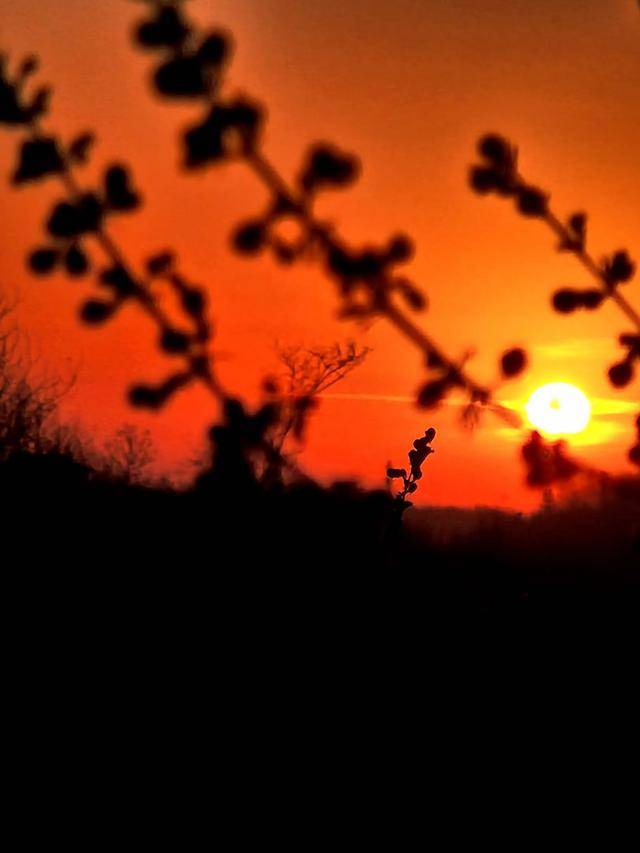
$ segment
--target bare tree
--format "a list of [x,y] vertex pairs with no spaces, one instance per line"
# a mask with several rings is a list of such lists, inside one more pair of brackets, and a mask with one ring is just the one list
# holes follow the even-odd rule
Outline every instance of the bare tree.
[[148,467],[156,457],[156,452],[151,435],[148,429],[142,429],[133,424],[125,423],[115,431],[112,437],[105,442],[104,447],[105,452],[104,465],[109,475],[130,484],[140,484],[145,481]]
[[32,453],[51,451],[53,439],[52,420],[57,410],[60,400],[73,384],[73,376],[67,380],[58,377],[51,378],[46,372],[36,373],[36,361],[25,350],[19,331],[10,319],[15,306],[9,302],[0,300],[0,461],[21,450]]
[[291,455],[295,445],[299,446],[304,440],[308,417],[318,405],[318,396],[342,380],[364,361],[371,349],[367,348],[358,349],[351,340],[343,344],[335,343],[331,345],[309,348],[298,345],[277,346],[276,350],[278,358],[283,368],[278,376],[268,378],[265,382],[265,391],[277,401],[280,415],[267,434],[267,440],[273,452],[267,455],[267,461],[262,478],[263,482],[282,477],[284,463]]
[[[345,344],[335,343],[329,346],[310,348],[299,346],[277,347],[277,355],[284,368],[283,375],[274,381],[274,390],[282,399],[282,417],[274,429],[271,439],[272,444],[278,451],[282,451],[288,439],[292,437],[297,441],[303,441],[307,416],[318,404],[318,396],[343,379],[364,361],[371,349],[367,348],[359,349],[350,341]],[[272,380],[267,380],[267,390]]]

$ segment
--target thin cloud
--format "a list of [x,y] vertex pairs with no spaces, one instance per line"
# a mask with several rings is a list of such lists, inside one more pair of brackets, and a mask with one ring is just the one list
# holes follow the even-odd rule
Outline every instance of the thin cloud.
[[[627,401],[614,398],[591,397],[592,416],[609,416],[624,415],[636,413],[639,405],[637,401]],[[415,403],[415,396],[368,393],[349,393],[331,392],[318,395],[322,399],[353,401],[365,401],[399,403]],[[498,400],[500,405],[517,412],[524,412],[524,402],[516,400]],[[455,408],[467,405],[458,401],[447,399],[442,404]]]
[[535,344],[532,348],[534,354],[548,358],[572,360],[577,359],[590,359],[610,355],[612,348],[612,340],[608,337],[593,337],[589,338],[571,338],[559,343]]
[[610,416],[632,414],[636,413],[640,405],[637,401],[628,401],[610,398],[601,398],[595,397],[590,399],[592,407],[592,415],[597,416]]
[[361,401],[394,402],[400,402],[405,403],[410,402],[414,402],[415,397],[405,396],[380,394],[360,393],[347,393],[334,392],[330,393],[322,393],[317,396],[322,399],[350,400]]
[[[416,396],[397,395],[362,393],[343,393],[335,392],[333,393],[322,393],[317,396],[321,399],[329,399],[353,401],[368,401],[398,403],[409,403],[414,404],[416,400]],[[460,407],[466,404],[450,400],[445,400],[440,404],[452,407]]]

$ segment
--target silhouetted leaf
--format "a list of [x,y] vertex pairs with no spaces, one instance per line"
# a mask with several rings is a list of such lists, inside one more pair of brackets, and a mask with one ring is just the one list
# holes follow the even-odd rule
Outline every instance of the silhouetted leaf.
[[166,47],[177,47],[185,40],[189,31],[178,10],[173,6],[162,6],[157,9],[157,14],[153,19],[140,23],[135,30],[135,38],[140,46],[150,49],[156,49]]
[[516,200],[518,209],[524,216],[541,217],[547,213],[548,207],[548,197],[539,189],[532,186],[523,186],[517,189]]
[[504,352],[501,358],[500,363],[501,371],[504,377],[511,378],[516,376],[526,368],[527,358],[525,351],[520,348],[514,348]]
[[97,300],[89,300],[82,305],[80,316],[83,322],[92,325],[97,325],[101,324],[110,318],[114,313],[117,306],[115,303],[109,303]]
[[619,388],[624,387],[632,381],[633,377],[633,369],[631,363],[627,360],[615,364],[610,367],[608,372],[609,380],[613,386]]
[[586,231],[587,215],[582,212],[578,212],[571,215],[567,221],[567,226],[568,235],[562,239],[558,249],[561,251],[583,251],[586,239]]
[[606,295],[602,291],[595,289],[588,289],[583,291],[581,295],[583,307],[588,310],[594,310],[600,306]]
[[205,74],[202,61],[196,56],[182,56],[168,60],[158,67],[153,78],[157,91],[165,97],[184,98],[197,98],[206,94],[208,87],[207,75]]
[[169,251],[164,251],[148,258],[146,262],[146,270],[150,276],[160,276],[169,272],[172,268],[175,262],[175,256],[173,252]]
[[442,401],[448,390],[451,384],[446,380],[441,379],[430,381],[423,386],[418,393],[417,400],[417,405],[422,408],[432,408],[437,406]]
[[398,279],[394,280],[394,288],[399,291],[409,306],[414,310],[419,311],[424,310],[427,306],[427,300],[425,296],[413,283],[406,279]]
[[262,110],[257,104],[245,98],[238,98],[226,104],[216,104],[204,120],[187,131],[184,136],[186,151],[185,164],[186,168],[194,168],[219,161],[228,156],[241,156],[254,149],[260,129],[262,117]]
[[115,164],[109,167],[105,175],[105,187],[107,204],[110,209],[123,212],[133,210],[139,206],[140,202],[139,194],[133,190],[131,186],[130,175],[128,168],[120,164]]
[[36,92],[27,110],[28,121],[40,118],[48,111],[49,104],[51,96],[51,89],[48,87],[41,87]]
[[620,345],[629,349],[631,356],[640,358],[640,335],[624,333],[618,336]]
[[162,332],[159,344],[164,351],[170,354],[181,354],[188,350],[190,341],[189,336],[179,330],[167,328]]
[[555,292],[553,296],[552,303],[555,310],[561,313],[570,313],[576,310],[580,305],[581,301],[579,292],[573,289],[567,288],[563,288]]
[[85,164],[88,160],[90,150],[95,141],[95,135],[91,132],[85,132],[76,137],[70,144],[68,150],[68,155],[71,160],[79,164]]
[[635,272],[635,264],[631,259],[625,249],[617,252],[609,259],[605,259],[603,266],[603,270],[604,276],[608,284],[613,287],[618,284],[628,282],[633,276]]
[[387,260],[392,263],[404,263],[411,259],[415,248],[412,240],[406,234],[399,234],[390,239],[386,252]]
[[32,272],[38,275],[46,275],[52,272],[55,267],[59,257],[59,252],[54,248],[43,247],[35,250],[29,255],[28,264]]
[[119,298],[124,298],[132,296],[135,292],[137,288],[137,282],[133,279],[125,268],[119,265],[115,265],[105,269],[100,274],[100,280],[102,284],[112,288]]
[[394,468],[388,468],[386,472],[387,478],[394,479],[406,478],[407,474],[406,469]]
[[221,31],[217,30],[212,32],[206,37],[198,48],[197,55],[201,62],[212,67],[219,68],[228,58],[231,46],[231,39],[229,35]]
[[151,386],[139,384],[130,388],[128,394],[129,403],[136,408],[141,408],[158,409],[162,404],[163,400],[157,389]]
[[300,184],[306,192],[312,192],[323,187],[344,187],[354,182],[358,177],[360,170],[360,164],[358,158],[353,155],[342,152],[332,145],[326,143],[322,143],[314,146],[309,153],[307,161],[300,177]]
[[72,245],[67,251],[64,258],[65,267],[69,275],[76,277],[82,276],[86,274],[89,268],[89,262],[87,256],[78,245]]
[[47,223],[47,229],[52,236],[63,238],[76,237],[83,233],[97,230],[100,225],[103,211],[101,203],[95,194],[85,193],[77,203],[61,202],[56,205]]
[[52,137],[39,137],[25,141],[21,144],[20,151],[19,164],[12,177],[13,184],[19,184],[39,179],[48,175],[61,172],[64,167],[64,162],[58,148],[56,140]]
[[238,252],[242,254],[252,255],[257,253],[264,247],[267,237],[265,226],[262,220],[251,220],[240,225],[232,234],[232,244],[234,249]]
[[198,318],[203,314],[206,302],[206,298],[203,292],[196,288],[186,288],[181,295],[181,303],[184,310],[187,314],[194,318]]
[[47,229],[52,236],[65,238],[77,236],[80,232],[80,217],[77,209],[74,204],[67,202],[60,202],[55,207],[47,223]]
[[193,377],[190,372],[179,372],[170,376],[164,381],[156,386],[145,384],[140,384],[132,386],[129,390],[128,397],[130,404],[139,408],[147,408],[152,410],[156,410],[162,407],[170,398],[176,392],[187,385],[192,381]]
[[472,189],[479,194],[487,194],[495,190],[499,184],[500,178],[496,170],[490,167],[478,166],[472,166],[469,171],[469,182]]
[[28,123],[30,116],[21,105],[17,90],[11,82],[0,77],[0,123],[6,124],[11,126]]
[[515,153],[508,141],[503,137],[497,134],[487,134],[480,139],[477,146],[478,153],[495,166],[502,169],[509,168],[513,168],[515,161]]
[[39,67],[39,61],[37,55],[31,55],[24,58],[21,63],[18,70],[18,77],[22,79],[35,73]]
[[273,252],[277,260],[281,263],[287,265],[292,264],[296,259],[298,254],[295,248],[280,241],[276,241],[272,245]]

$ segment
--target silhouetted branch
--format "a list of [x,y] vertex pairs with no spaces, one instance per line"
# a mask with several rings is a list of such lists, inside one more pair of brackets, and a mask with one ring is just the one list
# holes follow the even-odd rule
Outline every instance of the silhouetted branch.
[[[84,303],[80,312],[81,320],[91,325],[100,325],[113,317],[125,303],[136,303],[158,328],[158,347],[169,356],[182,359],[184,366],[159,383],[133,385],[128,393],[131,405],[154,410],[159,409],[179,390],[197,381],[203,384],[221,404],[226,422],[219,428],[241,432],[234,445],[251,455],[259,452],[272,461],[276,452],[263,435],[279,417],[278,405],[271,402],[252,414],[224,391],[214,371],[212,355],[209,348],[213,328],[207,317],[207,298],[203,289],[190,283],[178,272],[173,252],[165,250],[145,259],[145,274],[137,274],[108,230],[108,217],[133,211],[141,206],[141,196],[133,186],[129,169],[118,163],[110,165],[103,176],[102,186],[94,190],[85,190],[76,178],[75,169],[87,161],[94,138],[92,133],[82,133],[67,145],[61,138],[46,134],[42,129],[42,119],[48,108],[50,90],[42,88],[31,97],[25,92],[25,82],[37,69],[37,59],[28,57],[12,75],[8,71],[4,59],[0,57],[0,123],[21,129],[24,135],[20,143],[18,162],[12,180],[16,186],[50,177],[58,177],[68,196],[56,203],[46,223],[49,243],[32,251],[28,263],[33,274],[48,275],[60,266],[71,277],[85,276],[92,268],[92,260],[87,249],[86,238],[93,237],[110,264],[97,272],[97,285],[110,294],[109,298],[91,299]],[[181,325],[176,325],[158,303],[152,289],[154,281],[162,281],[174,292],[181,314]],[[211,432],[214,444],[224,433]]]
[[[184,167],[190,170],[227,161],[243,161],[271,193],[264,213],[239,225],[231,240],[237,252],[250,255],[269,249],[280,264],[290,264],[306,256],[321,263],[328,277],[336,284],[341,304],[340,317],[361,320],[383,317],[422,352],[430,377],[417,394],[418,405],[428,409],[436,406],[454,389],[465,391],[471,405],[490,408],[513,424],[515,414],[492,402],[492,390],[472,379],[461,360],[452,359],[411,317],[410,312],[421,312],[428,306],[426,297],[413,282],[397,273],[395,268],[411,259],[415,247],[405,234],[394,235],[384,247],[353,248],[337,235],[335,229],[317,218],[312,208],[319,191],[347,187],[357,179],[360,170],[359,159],[326,143],[313,145],[294,184],[289,184],[262,151],[261,136],[264,112],[261,105],[244,96],[227,98],[221,93],[232,49],[231,36],[220,30],[202,31],[188,19],[180,2],[149,2],[150,14],[135,27],[135,41],[142,48],[160,53],[160,61],[153,73],[153,87],[164,98],[202,102],[206,111],[201,121],[189,127],[184,134]],[[290,218],[298,224],[300,237],[288,242],[280,236],[276,227]],[[512,350],[509,362],[524,367],[526,360],[523,350]],[[503,371],[503,379],[517,375]]]
[[[471,187],[480,195],[493,194],[513,199],[519,213],[525,217],[536,218],[545,223],[558,239],[557,251],[571,253],[594,279],[597,287],[588,289],[562,288],[553,293],[552,305],[557,312],[567,314],[582,308],[589,311],[597,309],[607,300],[611,300],[636,329],[633,333],[622,333],[618,341],[625,351],[624,357],[608,369],[608,379],[615,388],[625,387],[633,380],[636,363],[640,363],[640,314],[620,291],[620,287],[631,281],[636,271],[636,265],[625,249],[620,249],[598,262],[587,248],[587,214],[581,211],[575,212],[564,221],[550,207],[550,194],[528,182],[518,170],[518,150],[507,139],[496,134],[488,134],[479,140],[477,150],[483,162],[471,167],[469,175]],[[637,432],[636,444],[629,450],[629,460],[640,466],[640,414],[636,422]]]
[[431,446],[436,434],[435,428],[430,428],[425,431],[424,436],[417,438],[408,454],[409,464],[409,472],[404,468],[395,468],[391,467],[387,469],[387,478],[394,480],[402,480],[403,488],[396,494],[394,504],[400,516],[405,510],[413,505],[406,497],[418,490],[418,482],[422,477],[422,466],[428,457],[435,452]]
[[317,407],[318,396],[343,379],[363,362],[370,350],[366,348],[360,350],[350,342],[343,346],[336,344],[331,346],[308,349],[298,346],[278,347],[277,355],[285,368],[284,377],[269,379],[265,384],[265,390],[279,400],[282,407],[282,416],[271,439],[274,446],[280,451],[291,432],[298,441],[302,441],[308,413]]
[[[48,275],[60,266],[72,277],[84,276],[91,270],[92,262],[85,239],[92,236],[110,265],[97,271],[97,284],[109,297],[89,300],[82,306],[80,317],[86,324],[99,325],[112,318],[126,302],[136,303],[158,327],[160,349],[169,355],[182,358],[186,366],[158,385],[139,385],[131,388],[130,399],[133,405],[157,409],[178,389],[196,380],[202,382],[219,401],[224,394],[214,373],[208,346],[211,327],[206,318],[206,295],[202,289],[189,284],[176,272],[174,254],[165,252],[147,259],[145,275],[137,274],[108,230],[107,219],[112,216],[134,211],[141,205],[141,197],[133,186],[128,168],[118,163],[110,165],[104,173],[102,188],[86,190],[76,177],[76,169],[87,162],[94,140],[93,133],[84,132],[67,144],[59,137],[48,134],[43,130],[42,122],[48,108],[50,89],[40,88],[31,99],[25,90],[27,79],[37,71],[36,57],[28,57],[11,76],[4,60],[0,66],[0,122],[20,129],[25,133],[20,145],[18,164],[11,179],[16,186],[50,177],[57,177],[66,191],[66,198],[56,203],[46,223],[49,242],[33,251],[29,258],[29,267],[36,275]],[[178,295],[183,318],[191,328],[189,332],[178,328],[158,303],[151,286],[153,279],[164,279]]]

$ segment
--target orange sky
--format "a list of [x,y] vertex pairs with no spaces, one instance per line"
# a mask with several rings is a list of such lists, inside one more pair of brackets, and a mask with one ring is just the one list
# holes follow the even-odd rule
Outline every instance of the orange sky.
[[[504,388],[503,399],[523,401],[542,382],[563,380],[578,384],[595,402],[595,428],[581,436],[579,452],[592,463],[610,470],[624,470],[639,382],[618,393],[608,386],[604,370],[619,355],[614,339],[627,328],[613,307],[566,317],[552,314],[548,298],[557,285],[590,283],[571,257],[554,253],[551,236],[540,223],[519,218],[509,202],[472,195],[465,178],[478,135],[496,129],[518,141],[523,173],[553,192],[553,206],[562,214],[583,208],[590,213],[590,245],[597,256],[625,246],[636,258],[640,253],[640,128],[637,93],[640,89],[640,16],[634,0],[397,0],[393,4],[376,0],[193,0],[189,8],[202,21],[223,24],[234,32],[237,45],[229,89],[246,91],[267,103],[269,113],[266,152],[288,177],[296,173],[305,147],[316,139],[328,139],[363,158],[363,177],[354,189],[326,194],[318,209],[353,243],[382,241],[401,229],[414,236],[418,253],[406,272],[430,293],[431,307],[423,323],[453,356],[477,348],[470,370],[483,382],[494,379],[497,356],[508,346],[526,344],[533,360],[525,378]],[[408,402],[423,376],[419,353],[381,321],[365,334],[336,318],[332,284],[306,263],[283,270],[268,257],[245,261],[230,254],[227,235],[237,222],[259,211],[264,194],[243,166],[213,168],[196,176],[178,172],[177,132],[195,111],[155,101],[147,89],[150,58],[132,49],[128,32],[141,7],[119,0],[97,4],[79,0],[0,0],[1,43],[15,56],[35,50],[43,60],[42,78],[55,84],[51,127],[65,134],[95,128],[99,140],[85,178],[90,182],[109,159],[130,161],[147,203],[141,213],[115,220],[112,229],[133,261],[170,244],[178,251],[184,273],[209,286],[218,330],[219,369],[226,386],[255,401],[262,376],[274,367],[273,342],[323,344],[351,337],[374,349],[364,365],[325,399],[311,426],[308,445],[301,459],[310,472],[322,477],[356,477],[366,485],[381,485],[387,460],[402,464],[412,439],[430,424],[438,427],[437,451],[418,495],[422,501],[468,505],[477,503],[526,508],[536,505],[540,496],[524,488],[517,437],[489,417],[473,436],[461,430],[454,405],[426,415]],[[58,277],[34,281],[24,272],[23,257],[38,241],[51,200],[60,195],[55,183],[14,191],[3,181],[0,187],[2,218],[1,291],[20,294],[19,319],[33,346],[52,370],[78,370],[78,382],[64,405],[65,414],[100,436],[125,419],[150,426],[168,467],[193,454],[216,410],[198,390],[181,394],[157,417],[133,413],[122,401],[130,381],[161,378],[170,368],[155,351],[151,328],[130,308],[100,332],[78,327],[75,308],[92,286]],[[13,170],[15,137],[0,135],[0,161],[3,177]]]

